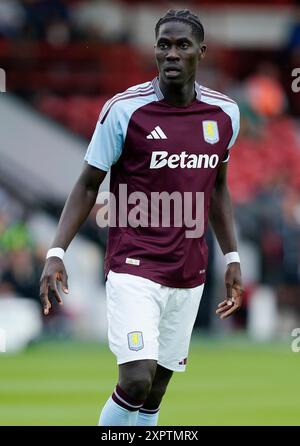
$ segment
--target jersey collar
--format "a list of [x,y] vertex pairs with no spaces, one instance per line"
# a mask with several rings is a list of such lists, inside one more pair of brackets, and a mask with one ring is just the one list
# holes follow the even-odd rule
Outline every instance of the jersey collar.
[[[155,93],[158,99],[159,100],[165,99],[164,98],[164,96],[160,88],[159,83],[159,79],[160,78],[156,77],[152,80],[152,85]],[[201,90],[200,86],[196,81],[195,83],[195,87],[196,97],[199,101],[201,97]]]

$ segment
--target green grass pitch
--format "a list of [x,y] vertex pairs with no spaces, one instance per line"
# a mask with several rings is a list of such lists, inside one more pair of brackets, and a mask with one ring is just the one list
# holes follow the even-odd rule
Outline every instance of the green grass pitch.
[[[246,341],[236,342],[194,339],[191,346],[187,372],[174,374],[161,408],[159,425],[300,425],[300,353],[292,353],[289,341],[281,344],[257,345]],[[114,357],[109,351],[108,347],[96,344],[67,342],[57,343],[46,342],[33,345],[24,352],[16,355],[0,354],[0,425],[97,425],[100,409],[112,391],[117,379],[117,370]]]

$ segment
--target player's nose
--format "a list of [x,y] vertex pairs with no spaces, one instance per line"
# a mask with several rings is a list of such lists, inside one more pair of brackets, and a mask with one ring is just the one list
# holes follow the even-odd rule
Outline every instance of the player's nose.
[[166,56],[166,60],[172,61],[170,60],[179,60],[179,56],[176,50],[176,47],[175,46],[171,46],[169,51],[168,52]]

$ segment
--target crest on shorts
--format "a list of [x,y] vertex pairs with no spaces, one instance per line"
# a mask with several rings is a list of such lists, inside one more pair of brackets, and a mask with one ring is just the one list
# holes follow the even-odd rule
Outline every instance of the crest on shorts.
[[203,130],[204,140],[210,144],[214,144],[218,142],[219,140],[219,136],[218,125],[216,121],[210,120],[206,120],[202,122]]
[[129,349],[135,351],[136,351],[140,350],[144,348],[143,336],[142,332],[138,331],[134,331],[136,332],[132,332],[128,333],[128,341]]

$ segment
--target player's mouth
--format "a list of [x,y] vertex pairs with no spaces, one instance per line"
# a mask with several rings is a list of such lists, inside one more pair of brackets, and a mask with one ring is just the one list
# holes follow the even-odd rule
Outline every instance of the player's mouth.
[[179,68],[171,66],[168,67],[164,69],[164,70],[166,77],[171,78],[177,77],[181,74],[181,70]]

